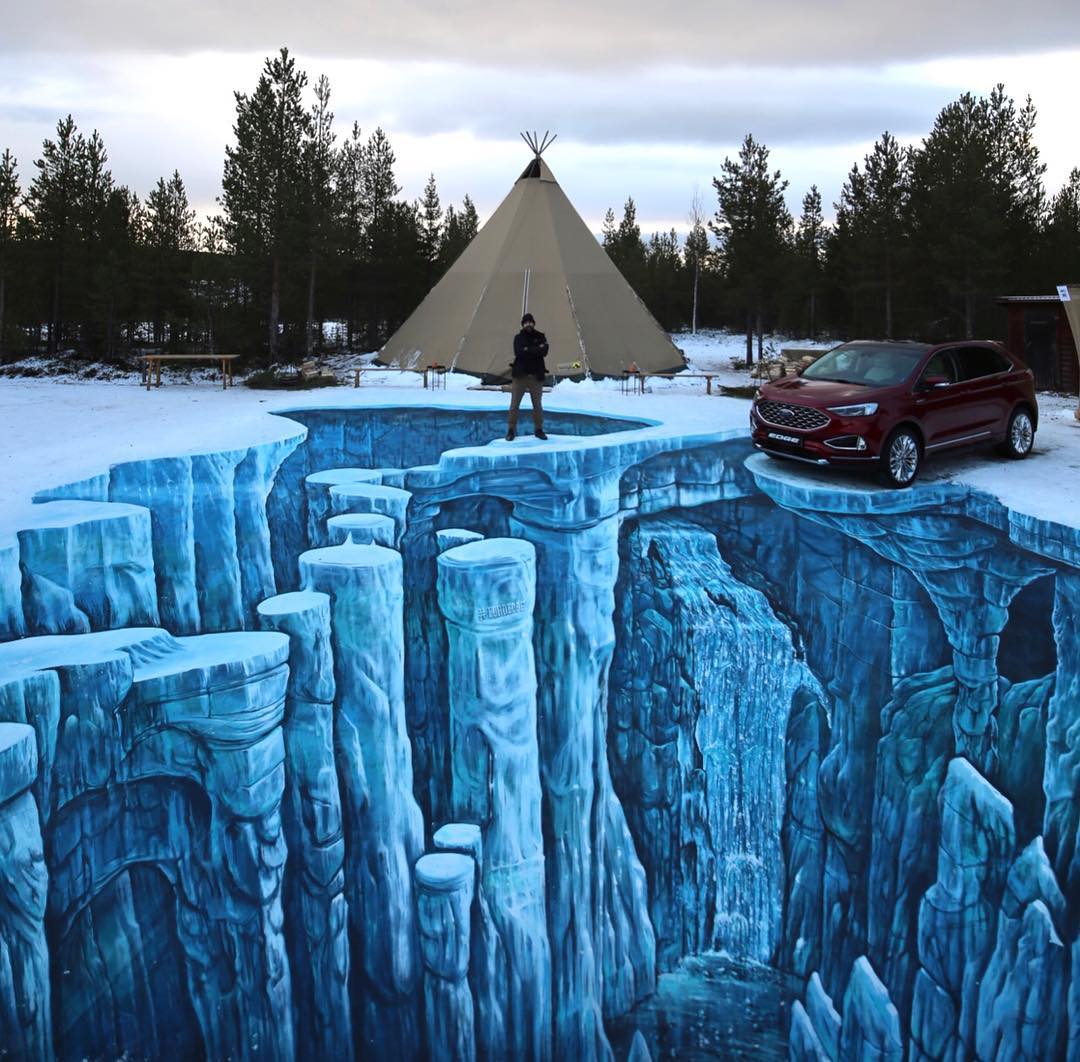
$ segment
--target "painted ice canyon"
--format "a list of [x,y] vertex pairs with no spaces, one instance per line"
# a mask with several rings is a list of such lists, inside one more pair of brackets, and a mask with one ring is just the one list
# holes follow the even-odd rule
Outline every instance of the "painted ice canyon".
[[[791,988],[779,1034],[791,1059],[1080,1059],[1080,534],[948,481],[896,492],[819,476],[751,454],[745,432],[680,433],[678,426],[580,413],[548,413],[549,442],[501,440],[503,414],[493,410],[376,407],[288,411],[285,438],[229,451],[129,462],[38,496],[37,517],[0,544],[0,1056],[22,1059],[624,1059],[673,1054],[637,1021],[662,982],[710,956],[774,972]],[[716,1058],[731,1057],[721,1028],[712,1038]]]

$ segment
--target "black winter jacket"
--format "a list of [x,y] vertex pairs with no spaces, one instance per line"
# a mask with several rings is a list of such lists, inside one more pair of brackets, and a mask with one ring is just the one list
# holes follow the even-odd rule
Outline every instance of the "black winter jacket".
[[523,328],[514,338],[514,359],[511,370],[513,377],[535,376],[543,381],[547,373],[544,358],[548,351],[548,343],[544,334],[534,328],[531,332]]

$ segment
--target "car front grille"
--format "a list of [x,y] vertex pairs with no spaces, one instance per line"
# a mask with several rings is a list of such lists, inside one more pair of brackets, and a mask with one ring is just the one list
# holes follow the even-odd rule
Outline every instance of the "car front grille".
[[757,411],[762,420],[777,427],[801,430],[812,430],[820,428],[829,423],[829,417],[819,410],[798,405],[763,399],[758,402]]

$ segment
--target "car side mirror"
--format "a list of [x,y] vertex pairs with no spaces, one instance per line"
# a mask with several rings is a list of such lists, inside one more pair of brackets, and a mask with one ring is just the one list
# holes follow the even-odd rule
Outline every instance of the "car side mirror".
[[923,385],[925,389],[937,389],[950,386],[951,382],[947,376],[941,375],[929,375],[924,378]]

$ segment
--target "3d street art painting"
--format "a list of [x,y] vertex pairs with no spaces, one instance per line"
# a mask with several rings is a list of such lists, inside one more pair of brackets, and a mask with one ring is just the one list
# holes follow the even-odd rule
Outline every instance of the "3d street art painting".
[[[0,545],[0,1056],[22,1059],[592,1059],[661,1057],[666,1050],[643,1017],[662,984],[712,954],[778,973],[791,993],[775,1035],[793,1059],[1080,1059],[1080,536],[949,481],[900,492],[832,480],[752,454],[744,433],[683,434],[673,425],[552,411],[547,441],[504,442],[497,410],[355,408],[291,411],[285,438],[236,450],[130,462],[40,496],[39,516]],[[726,1058],[722,1028],[710,1042]]]

